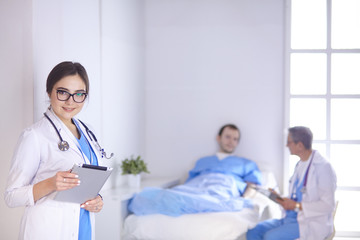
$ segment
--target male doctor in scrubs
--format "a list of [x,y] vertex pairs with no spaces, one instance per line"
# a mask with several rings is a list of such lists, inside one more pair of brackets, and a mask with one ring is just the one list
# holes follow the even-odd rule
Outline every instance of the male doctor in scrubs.
[[317,151],[312,149],[312,143],[313,135],[309,128],[300,126],[290,128],[288,134],[287,145],[292,155],[300,156],[300,160],[297,164],[293,175],[290,180],[289,189],[290,197],[280,199],[276,201],[284,208],[286,215],[281,219],[272,219],[259,223],[255,228],[251,229],[247,232],[247,240],[291,240],[295,239],[308,240],[323,240],[333,233],[333,218],[332,213],[335,207],[336,176],[334,171],[329,162]]

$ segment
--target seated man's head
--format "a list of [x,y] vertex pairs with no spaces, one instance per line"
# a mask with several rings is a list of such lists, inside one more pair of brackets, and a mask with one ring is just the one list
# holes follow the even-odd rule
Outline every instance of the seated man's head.
[[310,129],[306,127],[301,126],[297,126],[288,129],[289,133],[288,135],[287,146],[289,149],[291,154],[293,155],[297,155],[304,151],[308,151],[313,149],[312,148],[313,135]]
[[240,140],[240,132],[238,128],[233,124],[226,124],[220,129],[217,137],[217,141],[219,145],[219,151],[225,153],[233,153]]

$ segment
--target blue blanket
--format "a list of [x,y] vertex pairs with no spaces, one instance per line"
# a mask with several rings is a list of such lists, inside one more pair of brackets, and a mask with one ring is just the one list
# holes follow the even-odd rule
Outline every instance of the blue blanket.
[[220,161],[215,157],[201,158],[197,163],[195,168],[190,171],[188,180],[182,185],[177,186],[171,189],[153,188],[146,188],[131,199],[128,207],[129,211],[137,215],[162,214],[172,216],[178,216],[184,214],[206,212],[235,211],[239,211],[246,207],[252,207],[251,202],[241,197],[241,194],[244,188],[245,181],[250,181],[257,184],[261,184],[261,175],[255,163],[246,159],[235,157],[229,157]]

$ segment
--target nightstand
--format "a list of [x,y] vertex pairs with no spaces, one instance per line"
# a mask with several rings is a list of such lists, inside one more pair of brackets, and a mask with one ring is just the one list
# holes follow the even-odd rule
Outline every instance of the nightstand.
[[154,187],[169,188],[179,184],[180,180],[176,178],[156,177],[150,177],[142,180],[140,188],[131,188],[126,185],[113,189],[108,189],[101,192],[104,200],[104,204],[103,208],[101,212],[95,214],[96,222],[96,230],[95,228],[96,239],[118,240],[121,239],[121,232],[124,220],[129,214],[127,207],[129,201],[135,193],[139,192],[146,187]]

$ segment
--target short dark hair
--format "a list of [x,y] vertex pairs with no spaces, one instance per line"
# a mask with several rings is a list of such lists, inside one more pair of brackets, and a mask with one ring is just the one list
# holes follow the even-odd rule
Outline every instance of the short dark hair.
[[291,139],[296,143],[300,142],[303,143],[304,147],[311,150],[312,148],[313,135],[311,131],[308,127],[300,126],[296,126],[288,129],[288,130],[291,135]]
[[78,74],[85,84],[86,88],[86,93],[89,93],[89,82],[87,73],[85,69],[81,64],[76,62],[65,61],[56,65],[51,71],[48,76],[46,84],[46,90],[49,95],[50,95],[55,84],[60,80],[65,77],[74,75]]
[[228,127],[231,129],[236,130],[239,132],[239,140],[241,135],[239,128],[235,125],[233,124],[225,124],[225,125],[221,127],[218,133],[218,136],[221,136],[225,128]]

